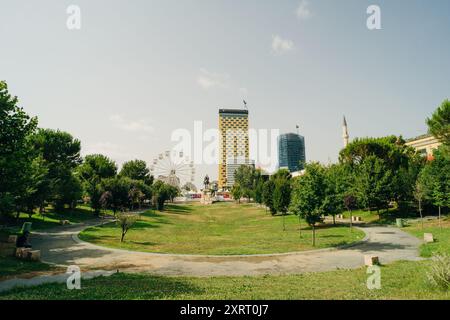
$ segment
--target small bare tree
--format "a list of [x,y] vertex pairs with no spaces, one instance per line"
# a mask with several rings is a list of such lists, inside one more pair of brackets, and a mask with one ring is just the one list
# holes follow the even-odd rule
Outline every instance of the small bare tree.
[[124,242],[124,239],[126,234],[129,230],[139,218],[139,216],[135,214],[124,213],[120,213],[117,217],[117,223],[121,228],[121,242]]
[[420,216],[421,220],[421,225],[423,231],[424,228],[424,224],[422,210],[422,203],[424,196],[424,191],[422,185],[419,181],[417,181],[415,187],[413,194],[415,199],[418,201],[419,211]]

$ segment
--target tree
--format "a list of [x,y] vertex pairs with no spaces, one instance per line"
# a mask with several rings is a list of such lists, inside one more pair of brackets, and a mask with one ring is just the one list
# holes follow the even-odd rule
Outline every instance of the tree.
[[102,208],[107,209],[111,209],[115,217],[118,211],[121,211],[128,206],[129,201],[128,194],[130,187],[129,179],[127,178],[115,176],[116,177],[102,179],[101,185],[102,183],[101,189],[103,193],[99,200]]
[[260,172],[259,173],[257,177],[254,182],[254,198],[255,202],[261,205],[263,204],[263,200],[264,182],[265,182]]
[[285,216],[288,211],[289,206],[291,198],[291,176],[288,170],[281,169],[271,177],[273,178],[275,188],[274,188],[273,192],[273,206],[277,211],[282,213],[283,221],[283,231],[287,230],[286,229],[285,222]]
[[333,216],[333,225],[337,224],[335,219],[336,215],[342,212],[344,208],[343,205],[343,201],[345,193],[351,188],[351,179],[348,165],[340,164],[335,164],[329,166],[325,168],[326,178],[325,203],[327,214]]
[[72,209],[76,208],[77,201],[81,199],[83,191],[82,185],[78,177],[74,175],[71,171],[67,171],[65,176],[61,175],[59,180],[56,180],[52,188],[54,192],[53,199],[53,203],[56,209],[63,209],[66,204]]
[[344,195],[344,205],[349,212],[350,214],[350,230],[352,230],[352,221],[353,223],[352,211],[356,206],[357,202],[356,197],[351,193]]
[[419,180],[423,190],[424,198],[426,199],[439,208],[439,223],[441,226],[441,213],[442,207],[450,207],[450,153],[447,147],[442,146],[434,152],[434,160],[428,162],[420,173]]
[[147,167],[146,161],[141,160],[135,160],[129,161],[124,163],[121,170],[119,174],[121,176],[130,178],[130,179],[143,181],[147,185],[151,186],[153,182],[153,176],[151,176],[150,171]]
[[77,173],[81,180],[85,191],[89,197],[91,206],[96,214],[99,215],[101,209],[100,198],[104,191],[101,183],[103,179],[111,178],[115,176],[117,172],[117,167],[115,163],[105,156],[97,154],[95,155],[89,155],[85,157],[83,164],[78,167]]
[[253,196],[254,192],[253,191],[254,183],[256,176],[256,172],[254,167],[252,166],[246,165],[242,165],[236,170],[235,175],[235,180],[238,185],[239,183],[240,189],[241,187],[242,196],[246,197],[248,199],[248,203],[250,200]]
[[145,197],[144,193],[137,187],[134,186],[129,190],[128,195],[131,205],[131,210],[133,210],[135,209],[135,205],[137,205],[140,210],[143,201]]
[[123,244],[125,236],[129,230],[135,223],[139,218],[139,216],[135,214],[121,213],[117,215],[117,224],[120,226],[121,230],[121,241]]
[[427,124],[429,128],[429,132],[433,135],[438,139],[442,141],[443,144],[450,146],[450,101],[445,99],[439,108],[433,113],[432,117],[427,119]]
[[35,131],[37,124],[37,119],[29,117],[18,105],[18,98],[11,95],[8,90],[6,82],[0,80],[0,182],[0,216],[6,216],[12,213],[16,207],[18,197],[22,195],[29,186],[26,181],[30,181],[30,175],[33,155],[28,137]]
[[383,208],[388,208],[388,205],[391,199],[393,179],[392,178],[392,172],[388,167],[383,160],[375,156],[369,156],[363,160],[361,164],[357,168],[355,176],[355,186],[359,203],[370,211],[373,207],[378,211]]
[[413,193],[415,200],[419,202],[418,203],[419,212],[421,220],[421,225],[423,231],[424,228],[424,224],[422,210],[422,204],[425,194],[424,189],[422,185],[419,180],[418,180],[415,185],[415,189]]
[[[102,209],[112,209],[114,204],[114,198],[111,191],[104,191],[99,200],[99,202],[101,206]],[[114,214],[115,216],[115,213]]]
[[263,186],[263,195],[262,193],[263,201],[264,205],[268,208],[269,208],[271,215],[275,215],[277,211],[274,205],[273,199],[273,195],[275,187],[275,182],[271,179],[267,181],[266,181]]
[[316,224],[322,221],[322,215],[326,212],[325,207],[326,203],[325,202],[326,176],[325,169],[318,163],[306,164],[306,173],[302,176],[298,177],[294,179],[292,195],[291,210],[305,220],[312,229],[313,238],[312,242],[314,247],[316,243],[316,236],[315,232]]
[[240,202],[242,195],[242,189],[240,185],[241,184],[235,183],[232,188],[231,191],[232,196],[233,198],[236,202],[240,203]]
[[177,195],[179,191],[178,189],[163,182],[159,180],[157,180],[153,185],[152,190],[153,194],[154,204],[157,210],[162,211],[164,211],[164,206],[166,201],[172,199]]
[[40,205],[41,211],[45,201],[51,202],[58,209],[62,209],[66,204],[73,207],[80,196],[80,184],[77,178],[73,176],[72,171],[81,163],[80,150],[80,141],[74,138],[68,133],[57,130],[45,129],[39,129],[36,133],[31,136],[30,140],[37,155],[42,157],[44,166],[48,169],[46,176],[42,178],[41,195],[40,199],[42,202]]

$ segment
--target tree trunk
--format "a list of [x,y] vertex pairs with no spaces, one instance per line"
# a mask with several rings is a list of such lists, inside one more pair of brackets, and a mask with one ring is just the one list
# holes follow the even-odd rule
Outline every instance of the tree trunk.
[[333,225],[336,225],[336,215],[333,215]]
[[283,231],[286,231],[285,222],[285,214],[286,213],[282,212],[283,220]]
[[439,226],[442,231],[441,216],[441,206],[439,206],[439,219],[438,217],[439,221]]
[[299,222],[299,230],[300,238],[302,238],[302,228],[301,219],[300,215],[298,216]]
[[315,225],[316,224],[312,225],[312,230],[313,236],[312,243],[315,248],[316,243],[315,238]]
[[352,210],[351,209],[349,210],[350,214],[350,231],[352,231]]
[[423,231],[424,228],[424,223],[423,219],[422,210],[421,200],[419,198],[419,210],[421,221],[421,227]]
[[125,232],[122,231],[121,242],[122,243],[123,243],[125,235]]

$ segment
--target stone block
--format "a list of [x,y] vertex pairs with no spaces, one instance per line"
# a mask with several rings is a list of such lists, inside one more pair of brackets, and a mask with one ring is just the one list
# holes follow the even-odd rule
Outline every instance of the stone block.
[[16,254],[15,254],[17,258],[24,259],[26,259],[28,255],[28,252],[31,251],[31,248],[25,248],[21,247],[16,249]]
[[17,241],[17,235],[9,235],[7,241],[7,243],[13,243],[15,245]]
[[365,254],[364,259],[365,265],[368,266],[379,265],[379,258],[378,256],[366,255]]
[[40,250],[31,250],[27,252],[27,259],[33,261],[40,261]]
[[433,234],[429,233],[425,233],[424,236],[424,242],[427,243],[433,243],[434,241],[434,239]]
[[63,225],[68,225],[71,223],[67,220],[60,220],[60,225],[65,226]]

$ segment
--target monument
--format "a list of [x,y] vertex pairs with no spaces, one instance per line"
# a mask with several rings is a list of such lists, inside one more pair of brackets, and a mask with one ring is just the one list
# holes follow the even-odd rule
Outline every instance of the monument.
[[206,175],[204,179],[204,187],[202,196],[201,201],[202,204],[206,205],[210,205],[213,203],[212,196],[212,192],[210,186],[210,180],[208,175]]

